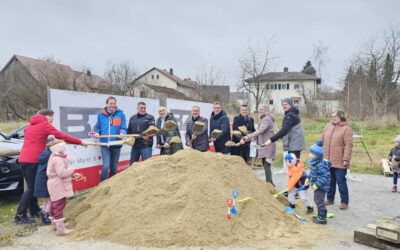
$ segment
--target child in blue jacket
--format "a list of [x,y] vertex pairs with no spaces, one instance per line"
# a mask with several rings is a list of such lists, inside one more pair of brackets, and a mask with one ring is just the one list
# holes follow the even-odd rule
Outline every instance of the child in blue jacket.
[[317,207],[318,211],[318,215],[313,218],[313,222],[319,224],[327,224],[327,210],[324,201],[326,194],[329,190],[330,186],[330,172],[331,162],[323,159],[324,155],[323,141],[318,141],[311,146],[309,156],[310,158],[309,162],[310,168],[310,173],[309,177],[311,186],[314,191],[314,201]]

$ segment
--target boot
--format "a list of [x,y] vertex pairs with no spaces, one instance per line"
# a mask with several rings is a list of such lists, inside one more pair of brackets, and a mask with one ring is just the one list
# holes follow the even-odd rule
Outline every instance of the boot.
[[323,203],[326,205],[333,205],[334,203],[335,202],[331,200],[327,200]]
[[50,216],[49,215],[49,219],[51,223],[51,224],[53,227],[53,231],[56,231],[56,227],[54,222],[54,218]]
[[307,206],[307,210],[306,212],[307,214],[311,214],[315,211],[314,210],[312,206]]
[[323,212],[318,212],[318,216],[313,218],[313,222],[317,224],[327,224],[327,218],[326,220],[327,211]]
[[17,224],[34,224],[36,223],[34,219],[29,218],[27,215],[17,214],[14,219],[14,222]]
[[40,214],[41,220],[44,225],[48,225],[52,223],[51,222],[49,218],[49,214],[43,211],[41,211]]
[[348,204],[344,203],[341,203],[340,207],[338,207],[342,210],[347,210],[348,208]]
[[397,192],[397,185],[394,185],[392,189],[392,192],[395,192],[393,193]]
[[290,203],[288,203],[284,206],[289,207],[291,207],[289,208],[295,209],[296,205],[295,207],[295,204],[293,204],[289,202]]
[[56,228],[57,232],[56,230],[56,235],[58,236],[62,236],[70,234],[73,230],[66,229],[64,224],[64,220],[66,219],[62,218],[60,219],[54,220],[54,221]]

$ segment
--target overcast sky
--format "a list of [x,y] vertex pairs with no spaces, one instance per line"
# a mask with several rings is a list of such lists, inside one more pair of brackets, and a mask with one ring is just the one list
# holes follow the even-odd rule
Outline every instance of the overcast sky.
[[400,25],[400,0],[345,0],[325,1],[321,0],[227,1],[209,0],[195,1],[185,0],[109,1],[59,0],[37,1],[4,0],[0,2],[0,65],[4,66],[13,54],[17,54],[35,58],[39,57],[52,56],[76,69],[85,64],[94,74],[103,75],[108,61],[132,60],[141,72],[154,66],[166,69],[173,68],[177,76],[195,78],[197,70],[203,65],[212,65],[221,69],[226,75],[226,84],[237,84],[238,60],[244,53],[249,43],[260,44],[274,36],[273,53],[279,57],[278,71],[287,66],[291,72],[300,70],[306,61],[311,58],[314,44],[320,42],[329,47],[327,55],[329,59],[323,83],[337,87],[345,72],[344,68],[352,55],[370,38],[375,36],[390,25]]

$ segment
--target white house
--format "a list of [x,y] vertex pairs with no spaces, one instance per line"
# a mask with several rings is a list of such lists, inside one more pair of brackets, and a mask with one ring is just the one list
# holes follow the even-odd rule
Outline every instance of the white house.
[[[321,79],[315,76],[300,72],[290,72],[286,66],[282,72],[269,72],[257,78],[253,77],[245,80],[253,89],[255,84],[259,84],[264,88],[264,92],[261,103],[267,103],[272,113],[282,113],[284,112],[281,106],[281,101],[286,98],[293,98],[295,101],[295,105],[302,109],[306,109],[305,104],[307,101],[315,99],[317,92],[318,85],[321,84]],[[254,112],[256,103],[254,96],[250,93],[248,93],[248,104]]]
[[132,83],[134,90],[134,95],[137,96],[157,98],[164,99],[167,97],[178,98],[192,100],[201,100],[201,97],[199,93],[199,88],[198,83],[189,79],[182,79],[175,75],[174,75],[172,67],[169,71],[154,67],[149,70],[135,79]]

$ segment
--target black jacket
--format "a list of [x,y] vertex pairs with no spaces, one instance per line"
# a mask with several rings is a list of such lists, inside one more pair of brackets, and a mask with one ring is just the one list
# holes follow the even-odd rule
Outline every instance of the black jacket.
[[187,121],[186,128],[186,134],[185,139],[186,137],[186,143],[187,143],[192,139],[194,123],[197,121],[202,122],[204,123],[204,127],[202,133],[198,134],[195,140],[193,140],[192,144],[192,148],[203,152],[208,151],[209,147],[208,134],[208,121],[207,119],[200,116],[195,119],[191,116]]
[[[147,129],[152,125],[154,126],[155,124],[155,120],[153,116],[147,113],[143,115],[139,114],[134,115],[130,118],[128,127],[127,132],[127,134],[140,134],[146,130]],[[137,138],[134,143],[133,147],[138,148],[152,147],[153,143],[153,139],[154,138],[150,137],[146,140],[142,138]]]
[[[248,116],[247,122],[246,119],[241,115],[237,115],[239,116],[234,117],[233,126],[233,130],[238,130],[238,127],[242,126],[246,126],[247,129],[249,134],[253,133],[255,130],[254,124],[254,120],[252,117]],[[235,142],[239,142],[241,140],[236,137],[233,138]]]
[[210,139],[213,129],[218,129],[222,131],[221,135],[217,137],[215,142],[214,143],[215,148],[216,152],[227,153],[228,153],[228,149],[226,148],[225,144],[229,139],[230,141],[230,126],[229,119],[227,116],[226,112],[222,110],[218,115],[214,115],[214,112],[212,112],[210,120]]
[[300,116],[299,115],[299,111],[297,108],[293,107],[286,111],[285,110],[285,115],[283,120],[281,129],[274,135],[270,138],[272,142],[274,142],[282,138],[289,133],[289,132],[292,128],[293,127],[301,122]]

